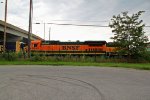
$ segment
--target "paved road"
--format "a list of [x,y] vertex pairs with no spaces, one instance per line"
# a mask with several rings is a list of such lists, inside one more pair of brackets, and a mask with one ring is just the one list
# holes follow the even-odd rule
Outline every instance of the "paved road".
[[107,68],[101,67],[103,68],[91,67],[78,67],[46,66],[32,66],[20,65],[18,66],[0,66],[0,100],[150,100],[150,71],[143,71],[131,69],[115,68]]

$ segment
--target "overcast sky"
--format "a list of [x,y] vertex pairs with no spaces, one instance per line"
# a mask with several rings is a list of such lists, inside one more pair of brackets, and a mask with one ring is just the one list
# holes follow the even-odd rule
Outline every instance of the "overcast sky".
[[[74,24],[78,24],[107,25],[110,23],[109,22],[113,15],[117,15],[125,11],[129,11],[130,14],[136,13],[141,10],[146,11],[141,17],[146,25],[150,25],[150,0],[33,0],[33,9],[34,7],[33,16],[33,23],[38,23],[36,22],[45,23],[60,23],[67,24],[65,23]],[[94,27],[68,26],[52,25],[46,24],[45,30],[46,28],[45,38],[49,40],[49,28],[51,27],[50,35],[50,39],[53,40],[69,41],[68,40],[74,41],[78,40],[82,41],[89,40],[100,40],[113,41],[109,38],[114,35],[113,34],[110,28],[104,27]],[[26,30],[28,30],[29,0],[8,0],[8,18],[7,20],[8,22]],[[44,38],[44,25],[42,24],[33,24],[33,33],[43,38]],[[0,4],[0,20],[4,20],[4,4]],[[148,35],[150,39],[150,28],[146,28],[145,30],[147,35]],[[4,0],[0,0],[1,1],[6,1]]]

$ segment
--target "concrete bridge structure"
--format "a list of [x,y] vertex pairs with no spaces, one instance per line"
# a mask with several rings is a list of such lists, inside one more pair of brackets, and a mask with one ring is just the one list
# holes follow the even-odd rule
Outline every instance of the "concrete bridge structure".
[[[6,26],[7,24],[6,35],[6,41],[8,42],[12,42],[21,41],[27,43],[28,39],[28,31],[22,29],[11,24],[7,23]],[[4,34],[4,21],[0,20],[0,42],[3,42]],[[44,40],[43,39],[33,34],[31,36],[31,40],[38,40],[36,39],[40,40]]]

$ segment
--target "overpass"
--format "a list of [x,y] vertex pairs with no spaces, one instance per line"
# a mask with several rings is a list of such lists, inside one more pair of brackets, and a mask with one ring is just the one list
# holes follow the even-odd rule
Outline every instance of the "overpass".
[[[6,26],[7,26],[6,33],[6,41],[9,42],[14,42],[19,41],[26,42],[27,44],[28,38],[28,31],[22,29],[11,24],[7,23]],[[0,20],[0,42],[3,42],[4,34],[4,21]],[[31,40],[38,40],[36,39],[40,40],[44,40],[43,39],[33,34],[31,36]]]

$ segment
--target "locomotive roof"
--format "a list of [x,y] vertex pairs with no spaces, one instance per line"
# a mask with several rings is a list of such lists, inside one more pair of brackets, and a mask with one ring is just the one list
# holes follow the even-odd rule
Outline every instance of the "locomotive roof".
[[85,44],[92,45],[102,45],[106,44],[106,41],[89,41],[79,42],[81,41],[72,42],[68,41],[68,42],[54,41],[42,41],[42,44],[46,44],[59,45],[87,45]]

